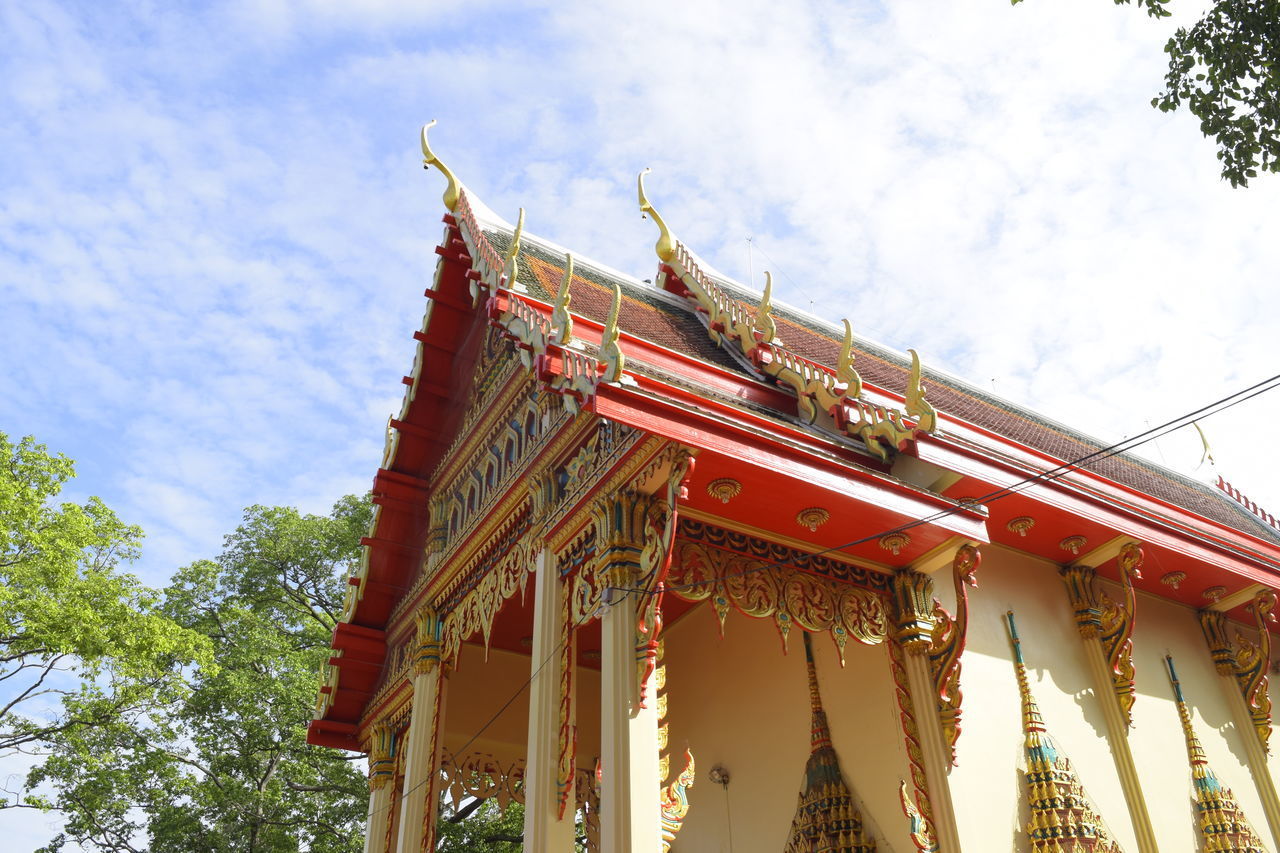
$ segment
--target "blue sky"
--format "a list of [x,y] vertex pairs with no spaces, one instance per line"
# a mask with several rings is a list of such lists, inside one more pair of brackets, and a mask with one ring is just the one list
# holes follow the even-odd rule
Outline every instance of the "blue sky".
[[[422,172],[416,129],[435,117],[434,147],[476,195],[511,221],[523,204],[529,230],[643,279],[653,275],[653,228],[635,210],[634,173],[651,165],[650,196],[681,237],[723,272],[740,278],[773,267],[777,296],[898,348],[917,347],[929,363],[1112,441],[1274,374],[1280,330],[1280,179],[1235,192],[1218,179],[1212,147],[1189,115],[1163,115],[1147,105],[1163,77],[1163,42],[1203,4],[1175,1],[1172,23],[1102,0],[1067,4],[805,3],[556,3],[245,0],[226,3],[11,3],[0,5],[0,151],[0,430],[34,436],[80,463],[74,497],[96,494],[149,535],[138,573],[159,585],[175,567],[215,553],[247,504],[291,504],[322,512],[342,493],[366,490],[381,453],[383,424],[398,403],[441,227],[440,175]],[[1271,510],[1280,512],[1280,452],[1270,446],[1280,400],[1264,397],[1205,422],[1218,471]],[[1153,459],[1192,472],[1200,459],[1199,439],[1184,432],[1146,449]],[[0,819],[40,841],[50,819],[25,815]],[[748,260],[747,236],[773,261]]]

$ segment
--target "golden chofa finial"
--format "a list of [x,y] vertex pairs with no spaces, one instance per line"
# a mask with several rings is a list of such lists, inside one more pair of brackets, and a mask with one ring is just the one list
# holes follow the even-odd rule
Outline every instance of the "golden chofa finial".
[[620,289],[615,283],[612,303],[602,335],[600,357],[606,368],[601,380],[612,383],[620,381],[625,367],[625,357],[619,344],[620,332],[618,323],[622,296]]
[[569,309],[571,299],[570,286],[573,275],[573,259],[571,253],[566,252],[564,274],[556,298],[551,317],[551,334],[549,342],[562,346],[568,344],[572,337],[573,322]]
[[854,366],[855,357],[853,353],[853,337],[851,325],[849,319],[843,319],[844,335],[841,347],[837,369],[837,379],[846,385],[845,397],[856,398],[861,397],[862,381]]
[[771,301],[772,281],[771,273],[766,270],[764,274],[766,280],[759,310],[754,323],[754,329],[760,335],[759,340],[763,343],[772,343],[776,337],[776,323],[772,315],[772,305]]
[[424,125],[421,131],[421,146],[424,158],[424,168],[435,166],[446,178],[448,182],[443,198],[444,204],[450,212],[455,212],[461,190],[460,185],[457,179],[450,169],[444,165],[432,151],[429,144],[428,135],[428,130],[436,124],[436,120],[432,119],[428,124]]
[[660,230],[660,235],[654,249],[662,262],[668,262],[674,257],[675,243],[674,238],[665,222],[653,207],[647,198],[644,186],[644,176],[652,171],[646,167],[638,176],[637,180],[638,194],[638,202],[643,216],[651,218]]
[[506,280],[506,287],[511,288],[515,285],[519,271],[517,258],[519,254],[525,215],[524,209],[520,207],[516,226],[504,260],[504,267],[503,274]]
[[929,433],[935,432],[937,424],[937,412],[925,398],[925,390],[921,381],[921,363],[918,353],[913,349],[908,349],[911,356],[911,364],[905,398],[904,408],[907,414],[916,419],[919,430]]

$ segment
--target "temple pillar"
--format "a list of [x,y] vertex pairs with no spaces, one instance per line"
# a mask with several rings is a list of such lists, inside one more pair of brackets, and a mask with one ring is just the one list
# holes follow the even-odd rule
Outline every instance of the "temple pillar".
[[369,774],[370,796],[366,827],[364,853],[385,853],[386,835],[390,817],[395,767],[394,761],[391,756],[392,733],[389,726],[384,721],[374,727],[369,755]]
[[[568,632],[568,655],[561,645],[569,618],[565,593],[568,580],[560,578],[554,555],[545,549],[537,558],[535,569],[534,621],[530,684],[527,759],[524,781],[525,791],[525,816],[523,849],[532,853],[556,851],[571,853],[574,849],[576,808],[572,778],[566,791],[561,789],[561,750],[574,748],[573,738],[562,745],[562,714],[567,710],[571,727],[573,709],[572,678],[565,681],[561,670],[564,664],[573,665],[573,634]],[[561,687],[567,683],[570,691],[565,708]]]
[[[1269,662],[1269,639],[1263,617],[1258,617],[1266,654],[1259,654],[1254,661],[1247,652],[1244,656],[1234,647],[1227,634],[1227,619],[1225,614],[1214,610],[1201,610],[1198,615],[1219,679],[1220,684],[1245,749],[1246,762],[1259,795],[1274,843],[1280,846],[1280,801],[1267,761],[1267,748],[1263,733],[1270,734],[1269,716],[1270,702],[1266,695],[1267,683],[1265,672]],[[1251,709],[1246,686],[1251,676],[1257,679],[1254,686],[1260,686],[1261,693],[1255,709]],[[1270,610],[1270,600],[1263,601],[1264,613]],[[1260,602],[1256,598],[1253,607],[1258,608]],[[1250,673],[1256,666],[1259,671]]]
[[661,850],[661,813],[659,761],[659,723],[656,700],[640,707],[637,649],[638,611],[647,595],[634,589],[640,578],[640,561],[650,497],[628,490],[600,503],[598,534],[602,547],[598,568],[604,590],[603,601],[601,667],[601,773],[600,840],[602,853],[648,853]]
[[439,768],[440,734],[443,724],[444,705],[447,681],[440,655],[441,624],[434,611],[424,608],[417,613],[417,645],[414,662],[412,683],[413,693],[409,729],[403,745],[405,764],[404,793],[402,799],[395,853],[416,853],[434,850],[439,786]]
[[[1077,565],[1064,567],[1061,572],[1074,613],[1094,691],[1101,707],[1109,746],[1125,798],[1140,853],[1159,853],[1155,835],[1128,737],[1133,691],[1130,638],[1132,632],[1135,603],[1129,574],[1136,571],[1142,554],[1125,550],[1120,554],[1121,569],[1127,600],[1122,606],[1098,596],[1095,568]],[[1109,609],[1112,624],[1104,631],[1103,609]],[[1112,645],[1111,653],[1104,645],[1104,632]],[[1127,670],[1127,676],[1120,675],[1117,665]],[[1124,705],[1121,701],[1121,693],[1128,699]],[[1118,664],[1111,663],[1113,656]]]
[[893,583],[896,607],[895,639],[904,649],[903,662],[920,740],[921,757],[933,816],[933,830],[939,853],[960,853],[961,847],[949,777],[950,757],[938,708],[938,701],[928,655],[933,631],[933,582],[929,576],[910,569],[900,569],[894,574]]

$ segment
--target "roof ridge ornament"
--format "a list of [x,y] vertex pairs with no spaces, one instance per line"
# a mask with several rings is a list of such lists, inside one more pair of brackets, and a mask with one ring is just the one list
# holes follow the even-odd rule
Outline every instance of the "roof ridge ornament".
[[925,398],[925,389],[921,381],[921,360],[915,349],[908,349],[911,359],[911,365],[905,395],[904,409],[908,415],[916,419],[920,430],[930,433],[935,431],[937,424],[937,417],[936,410]]
[[655,250],[659,258],[665,263],[670,261],[675,253],[675,239],[666,223],[649,201],[646,195],[644,185],[644,176],[653,170],[647,167],[637,177],[638,202],[641,210],[642,218],[651,218],[660,231],[659,239],[655,245]]
[[619,318],[622,295],[619,287],[616,283],[613,288],[613,299],[602,335],[599,355],[606,368],[601,381],[612,383],[620,381],[625,367],[625,356],[619,344],[620,333],[619,326]]
[[518,255],[520,250],[525,216],[524,208],[520,207],[517,222],[504,261],[503,275],[506,280],[506,284],[508,288],[514,287],[519,272]]
[[434,165],[446,178],[448,183],[443,196],[444,204],[450,212],[455,212],[461,191],[461,185],[452,171],[439,160],[430,147],[428,137],[428,130],[437,124],[436,118],[432,120],[423,126],[421,132],[421,147],[424,158],[424,169],[428,169]]
[[844,396],[855,398],[860,397],[862,392],[862,380],[854,365],[855,357],[853,353],[853,337],[851,323],[847,318],[842,320],[844,328],[844,336],[841,347],[837,369],[837,379],[846,385]]
[[564,274],[555,301],[551,318],[551,329],[550,342],[562,346],[567,345],[572,338],[573,323],[572,316],[569,310],[571,300],[570,287],[573,275],[573,258],[571,252],[566,252],[565,256],[566,260]]
[[758,313],[752,325],[754,331],[759,342],[769,344],[775,342],[777,330],[776,322],[772,314],[772,304],[771,300],[772,288],[772,277],[769,271],[765,270],[765,285]]

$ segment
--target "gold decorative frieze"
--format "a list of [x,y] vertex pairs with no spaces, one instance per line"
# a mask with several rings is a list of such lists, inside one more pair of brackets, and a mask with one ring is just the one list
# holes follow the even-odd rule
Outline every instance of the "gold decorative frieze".
[[812,532],[816,532],[816,530],[830,519],[830,514],[826,509],[819,507],[809,507],[798,512],[796,516],[796,521],[799,525],[808,529]]
[[706,488],[707,494],[725,504],[742,492],[742,486],[740,482],[731,478],[718,478],[709,482]]
[[1194,730],[1190,713],[1171,656],[1166,655],[1165,660],[1187,749],[1191,771],[1196,810],[1196,827],[1206,851],[1238,851],[1242,853],[1264,853],[1265,848],[1235,799],[1231,790],[1223,785],[1209,765],[1202,746]]
[[772,313],[771,274],[766,276],[766,289],[758,308],[752,308],[726,291],[700,266],[686,246],[677,239],[646,197],[644,182],[647,169],[637,178],[638,200],[642,215],[653,219],[660,232],[655,249],[660,260],[684,286],[713,343],[730,348],[764,374],[795,393],[800,419],[839,435],[860,441],[872,455],[884,461],[908,447],[920,433],[933,433],[937,427],[937,413],[926,399],[918,353],[908,349],[911,361],[901,410],[862,397],[862,382],[853,365],[851,330],[846,322],[845,340],[836,368],[808,360],[789,350],[776,336],[777,325]]
[[677,544],[668,584],[668,592],[688,601],[710,600],[719,618],[721,634],[730,609],[736,609],[748,616],[773,619],[785,646],[793,623],[811,632],[829,631],[842,655],[849,637],[866,644],[877,644],[885,638],[888,625],[883,598],[871,591],[774,563],[709,547],[701,543],[681,540]]
[[445,748],[441,753],[440,767],[445,795],[451,800],[455,811],[467,798],[494,799],[502,811],[512,803],[525,803],[524,779],[526,772],[526,759],[522,757],[503,761],[491,754],[474,752],[455,757]]

